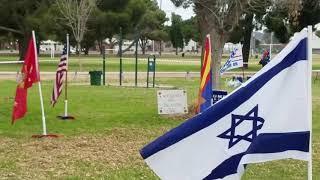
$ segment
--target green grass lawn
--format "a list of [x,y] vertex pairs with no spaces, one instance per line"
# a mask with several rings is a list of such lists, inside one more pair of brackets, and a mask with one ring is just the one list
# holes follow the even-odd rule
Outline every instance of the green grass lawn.
[[[52,81],[42,82],[48,132],[63,135],[63,137],[56,139],[33,139],[29,137],[34,134],[40,134],[42,130],[39,99],[37,86],[32,87],[29,91],[28,114],[14,125],[10,125],[10,120],[16,83],[9,81],[0,81],[0,179],[119,179],[123,180],[132,179],[158,179],[143,161],[139,154],[139,149],[160,135],[183,122],[185,117],[169,117],[157,115],[156,94],[157,89],[113,87],[109,86],[101,86],[95,87],[84,85],[70,85],[69,92],[69,113],[77,118],[73,121],[60,121],[55,117],[63,112],[63,104],[61,98],[55,108],[49,107],[49,101],[52,88]],[[284,160],[258,164],[249,165],[243,179],[261,179],[265,180],[274,179],[306,179],[307,169],[306,162],[291,160]],[[320,179],[320,97],[320,80],[313,84],[313,155],[314,179]],[[158,79],[156,83],[186,89],[188,93],[188,104],[192,105],[197,95],[199,81],[195,79]]]
[[[159,60],[156,66],[156,71],[161,72],[169,71],[178,72],[185,72],[189,71],[194,72],[198,72],[200,68],[200,57],[191,56],[183,58],[179,56],[168,56],[164,57],[158,57],[157,60]],[[102,70],[102,61],[101,57],[97,56],[83,56],[79,58],[72,55],[69,62],[69,71],[79,71],[79,61],[81,61],[82,67],[82,71]],[[106,64],[106,72],[119,71],[120,66],[118,57],[107,57]],[[131,57],[123,58],[123,71],[127,72],[131,72],[135,71],[135,59]],[[40,71],[56,71],[58,61],[54,61],[50,62],[40,62]],[[12,64],[0,64],[0,71],[20,71],[22,65]],[[251,58],[249,61],[249,68],[244,71],[257,71],[261,69],[261,65],[258,64],[258,59]],[[140,57],[138,63],[138,71],[142,72],[147,70],[147,59],[144,57]],[[314,55],[313,69],[320,69],[320,55]],[[0,56],[0,61],[14,61],[19,58],[16,56]],[[38,59],[43,60],[51,60],[50,58],[45,56],[43,58],[42,56]],[[243,71],[239,68],[231,71]],[[57,57],[53,60],[59,60],[59,57]],[[222,59],[225,61],[227,58]],[[187,61],[185,63],[182,61]],[[160,60],[167,60],[163,61]]]

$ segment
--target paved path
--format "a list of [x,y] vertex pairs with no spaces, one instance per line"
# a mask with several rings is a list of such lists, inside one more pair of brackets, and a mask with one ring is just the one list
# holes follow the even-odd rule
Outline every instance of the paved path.
[[[156,78],[199,78],[201,73],[197,72],[188,72],[190,73],[184,72],[156,72]],[[90,77],[88,72],[68,72],[68,77],[70,81],[89,81]],[[16,80],[17,78],[17,72],[0,72],[0,79],[3,80]],[[40,75],[42,80],[51,80],[55,79],[55,72],[41,72]],[[106,79],[109,80],[115,80],[119,79],[119,72],[106,72]],[[131,80],[135,78],[135,73],[133,72],[124,72],[123,75],[123,79]],[[223,77],[242,76],[242,72],[227,72],[225,73],[224,73]],[[147,72],[138,72],[138,79],[146,79],[147,75]],[[244,72],[245,76],[251,76],[255,74],[257,72]],[[312,75],[316,76],[319,72],[319,70],[314,70]],[[152,71],[149,76],[152,77]]]
[[[184,72],[156,72],[156,77],[159,78],[191,78],[200,77],[200,73],[198,72],[188,72],[190,73]],[[71,80],[89,80],[90,77],[88,72],[69,72],[67,77]],[[16,80],[17,76],[17,72],[0,72],[0,79],[12,80]],[[55,72],[41,72],[40,75],[42,80],[50,80],[55,79]],[[106,72],[106,78],[109,79],[119,79],[119,72]],[[123,72],[123,79],[134,79],[135,77],[135,73],[133,72]],[[145,79],[147,76],[147,72],[138,72],[138,79]],[[224,74],[224,76],[241,75],[242,77],[242,72],[229,72]],[[251,76],[256,72],[245,72],[246,77],[247,76]],[[149,73],[150,77],[152,76],[152,72]]]

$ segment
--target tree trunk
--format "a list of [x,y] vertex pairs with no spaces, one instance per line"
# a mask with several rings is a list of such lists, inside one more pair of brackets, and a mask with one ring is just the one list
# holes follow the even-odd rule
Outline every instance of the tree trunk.
[[18,42],[19,50],[19,54],[20,60],[24,60],[24,55],[27,49],[28,43],[28,39],[31,37],[27,34],[26,33],[23,37],[19,37]]
[[159,56],[161,56],[162,52],[162,41],[159,41]]
[[81,51],[81,46],[80,42],[77,42],[77,51],[78,55],[77,53],[78,57],[79,71],[80,73],[82,70],[82,63],[80,59]]
[[176,47],[176,52],[175,52],[177,56],[178,54],[178,47]]
[[[113,50],[110,50],[109,49],[109,53],[112,54],[114,53],[114,49],[113,51],[115,44],[117,43],[111,40],[113,39],[109,37],[109,48]],[[119,57],[119,54],[118,55]]]
[[102,50],[103,46],[103,41],[104,40],[100,39],[99,38],[98,43],[100,54],[101,55],[102,55],[103,49]]
[[85,52],[84,50],[85,55],[89,55],[89,48],[85,48]]
[[243,37],[244,38],[243,42],[243,46],[242,50],[243,58],[244,65],[243,65],[245,69],[248,69],[248,63],[250,51],[251,37],[252,32],[254,27],[252,23],[253,19],[253,14],[248,14],[245,19],[246,24],[247,23],[244,27],[245,27]]
[[140,46],[142,50],[142,54],[145,55],[147,40],[148,39],[144,40],[143,38],[141,39],[140,40]]
[[211,53],[212,63],[212,86],[213,86],[212,89],[220,89],[220,73],[221,61],[222,57],[223,49],[226,39],[228,39],[224,34],[220,34],[214,30],[211,30],[210,33],[211,39],[212,55]]

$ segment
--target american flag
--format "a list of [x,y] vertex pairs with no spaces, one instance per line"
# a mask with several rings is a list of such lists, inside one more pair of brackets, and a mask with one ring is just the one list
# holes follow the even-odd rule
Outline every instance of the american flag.
[[65,45],[63,49],[63,50],[58,67],[56,73],[56,80],[55,80],[52,94],[51,99],[51,105],[54,106],[57,101],[59,96],[60,96],[61,92],[62,92],[63,84],[65,77],[67,69],[67,45]]

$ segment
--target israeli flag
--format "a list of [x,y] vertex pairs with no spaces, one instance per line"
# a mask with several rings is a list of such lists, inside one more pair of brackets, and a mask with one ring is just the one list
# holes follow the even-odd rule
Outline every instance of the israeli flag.
[[145,161],[161,179],[167,180],[228,179],[240,179],[243,172],[245,164],[262,162],[279,159],[290,158],[301,160],[309,160],[310,115],[311,103],[310,68],[307,56],[307,31],[302,31],[288,44],[286,48],[261,70],[232,93],[200,114],[188,120],[179,126],[171,130],[143,148],[140,152]]
[[242,67],[243,67],[243,61],[242,48],[240,47],[241,48],[236,48],[231,52],[230,57],[222,67],[221,66],[220,73],[221,75],[226,71],[237,68]]

